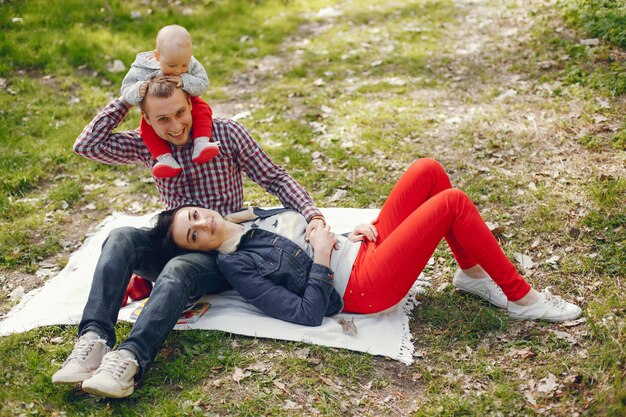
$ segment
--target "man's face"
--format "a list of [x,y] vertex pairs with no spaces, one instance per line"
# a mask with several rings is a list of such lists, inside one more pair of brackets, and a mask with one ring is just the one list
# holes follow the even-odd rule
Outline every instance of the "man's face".
[[170,98],[146,97],[146,102],[142,113],[146,121],[151,125],[158,136],[171,143],[177,146],[186,145],[191,140],[190,131],[192,124],[191,107],[191,103],[184,92],[178,88]]

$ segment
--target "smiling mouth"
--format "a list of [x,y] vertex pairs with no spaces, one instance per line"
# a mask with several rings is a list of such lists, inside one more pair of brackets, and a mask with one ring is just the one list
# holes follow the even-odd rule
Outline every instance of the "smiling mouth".
[[168,135],[173,138],[178,138],[184,134],[185,130],[185,128],[183,128],[178,132],[168,132]]
[[211,220],[211,234],[214,234],[216,225],[215,219],[214,216]]

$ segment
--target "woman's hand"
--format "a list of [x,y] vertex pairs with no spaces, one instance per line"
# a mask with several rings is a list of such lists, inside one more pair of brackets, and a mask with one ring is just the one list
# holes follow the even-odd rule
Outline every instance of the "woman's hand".
[[349,234],[348,239],[353,242],[368,240],[374,242],[378,239],[378,232],[376,228],[373,224],[361,224],[356,226],[354,230]]
[[328,267],[330,264],[330,255],[336,243],[336,237],[330,230],[330,226],[324,225],[312,229],[309,237],[309,241],[314,251],[314,262]]

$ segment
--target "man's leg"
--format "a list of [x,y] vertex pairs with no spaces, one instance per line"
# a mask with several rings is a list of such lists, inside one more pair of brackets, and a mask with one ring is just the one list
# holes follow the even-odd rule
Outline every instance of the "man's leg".
[[167,261],[158,251],[158,245],[153,242],[147,229],[140,229],[129,227],[113,229],[103,244],[101,253],[95,271],[89,295],[79,327],[79,336],[89,331],[97,333],[110,347],[114,346],[116,341],[114,328],[123,300],[128,283],[133,272],[137,273],[149,280],[154,281]]
[[190,298],[210,293],[218,293],[231,288],[216,265],[216,255],[212,253],[191,252],[175,257],[167,263],[155,283],[149,299],[138,318],[128,338],[119,345],[118,350],[125,349],[134,353],[139,364],[139,369],[137,379],[141,378],[154,360],[163,342],[176,323]]
[[133,271],[140,272],[144,277],[155,280],[165,261],[151,240],[147,229],[140,229],[129,227],[123,227],[112,231],[103,244],[101,252],[94,274],[91,288],[79,328],[79,340],[65,362],[63,367],[52,376],[53,383],[73,383],[80,382],[90,377],[99,366],[103,356],[115,345],[115,334],[114,327],[129,279]]

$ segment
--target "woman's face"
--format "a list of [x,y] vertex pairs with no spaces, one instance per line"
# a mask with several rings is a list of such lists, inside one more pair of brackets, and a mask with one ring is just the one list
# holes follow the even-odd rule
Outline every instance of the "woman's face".
[[227,238],[226,233],[225,221],[219,213],[215,211],[198,207],[184,207],[175,214],[172,225],[172,234],[174,241],[179,247],[192,250],[209,251],[217,249]]

